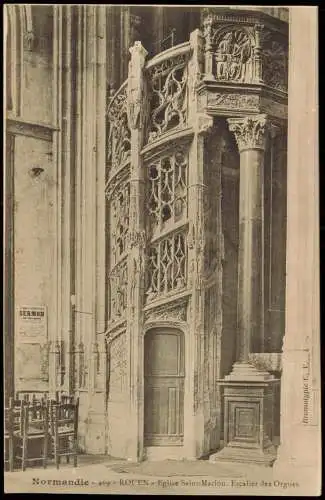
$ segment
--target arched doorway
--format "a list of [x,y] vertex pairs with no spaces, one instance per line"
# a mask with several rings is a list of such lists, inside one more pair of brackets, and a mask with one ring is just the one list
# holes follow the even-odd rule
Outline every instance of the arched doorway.
[[171,328],[156,328],[148,331],[145,337],[144,346],[144,446],[182,446],[184,439],[184,390],[185,368],[184,335],[181,331]]

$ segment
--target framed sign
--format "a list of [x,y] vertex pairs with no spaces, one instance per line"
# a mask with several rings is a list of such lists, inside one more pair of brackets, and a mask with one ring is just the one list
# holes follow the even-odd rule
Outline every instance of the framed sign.
[[19,342],[25,342],[29,343],[42,342],[47,339],[47,310],[46,306],[19,306],[17,313],[17,333],[19,338]]

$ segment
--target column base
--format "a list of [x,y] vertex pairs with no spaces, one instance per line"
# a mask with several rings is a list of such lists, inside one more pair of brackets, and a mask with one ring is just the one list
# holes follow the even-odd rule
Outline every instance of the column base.
[[248,362],[239,362],[234,363],[232,370],[230,374],[224,377],[224,381],[240,381],[247,382],[251,381],[256,382],[272,380],[275,378],[273,375],[266,371],[259,370],[252,364]]
[[219,461],[238,462],[244,464],[252,464],[268,466],[272,466],[272,465],[276,459],[276,451],[275,446],[271,445],[267,448],[262,450],[260,449],[256,449],[240,448],[231,446],[227,446],[220,451],[210,456],[209,461],[214,463]]
[[267,372],[258,370],[255,366],[247,362],[236,362],[233,366],[232,372],[218,383],[224,388],[224,439],[225,447],[219,452],[210,457],[210,461],[228,461],[271,466],[276,458],[276,449],[272,442],[274,422],[273,413],[275,384],[280,383],[274,376]]

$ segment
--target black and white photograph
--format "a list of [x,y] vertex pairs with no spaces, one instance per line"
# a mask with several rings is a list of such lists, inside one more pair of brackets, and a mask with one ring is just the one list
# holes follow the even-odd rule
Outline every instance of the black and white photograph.
[[318,13],[316,6],[45,4],[4,4],[4,197],[4,321],[3,325],[4,395],[4,493],[58,493],[174,495],[317,496],[321,493],[320,313],[319,302]]

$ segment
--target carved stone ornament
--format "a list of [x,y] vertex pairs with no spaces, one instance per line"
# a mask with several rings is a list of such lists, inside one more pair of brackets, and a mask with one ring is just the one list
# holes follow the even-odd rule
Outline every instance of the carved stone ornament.
[[218,94],[208,95],[208,106],[225,109],[236,109],[240,110],[242,109],[247,110],[258,111],[259,107],[260,99],[258,95],[248,95],[237,93],[216,93]]
[[107,143],[107,165],[109,170],[121,167],[124,163],[130,159],[131,145],[131,135],[129,126],[128,111],[128,103],[127,88],[124,83],[119,92],[110,102],[107,113],[109,133]]
[[269,85],[283,91],[287,92],[288,78],[288,51],[284,43],[274,39],[274,38],[270,32],[265,38],[263,42],[263,80]]
[[213,117],[210,116],[205,114],[199,114],[197,120],[197,132],[200,134],[207,134],[211,132],[212,131],[213,123]]
[[141,126],[141,114],[143,95],[143,87],[142,70],[147,52],[139,41],[136,41],[133,47],[130,48],[131,58],[129,63],[128,78],[128,94],[127,98],[128,106],[128,115],[130,127],[134,129]]
[[159,321],[167,321],[171,322],[175,321],[177,322],[181,321],[186,322],[187,312],[186,303],[183,302],[176,305],[174,303],[171,307],[170,305],[161,306],[152,310],[146,311],[144,316],[145,322],[149,323]]
[[253,38],[247,29],[239,28],[232,28],[221,34],[220,36],[218,29],[213,36],[213,41],[216,47],[215,54],[215,76],[217,80],[240,82],[251,82],[253,78]]
[[146,232],[143,230],[139,231],[135,230],[133,231],[129,231],[129,246],[131,250],[133,247],[138,246],[142,249],[146,248],[147,239]]
[[265,149],[265,144],[267,128],[268,123],[265,115],[258,115],[242,118],[229,118],[228,121],[229,126],[229,130],[234,133],[238,146],[240,152],[249,149]]

